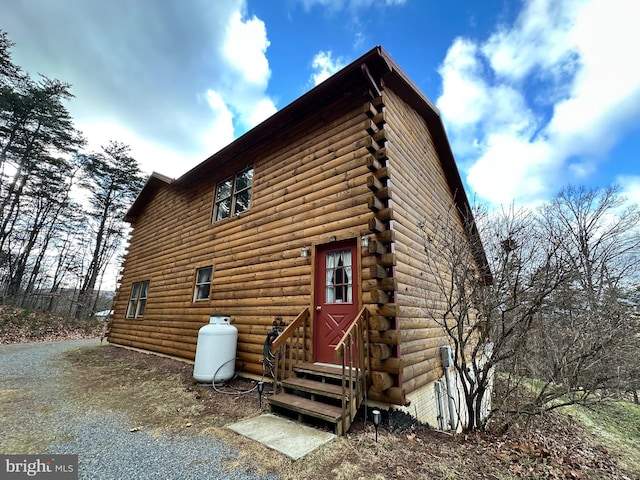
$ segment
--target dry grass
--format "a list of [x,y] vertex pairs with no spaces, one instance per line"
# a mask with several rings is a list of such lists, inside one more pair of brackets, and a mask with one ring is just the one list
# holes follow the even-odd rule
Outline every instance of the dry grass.
[[141,426],[146,429],[160,433],[188,429],[196,431],[224,426],[231,421],[258,414],[259,410],[239,397],[228,397],[221,401],[211,401],[216,395],[212,388],[194,384],[191,378],[193,365],[108,346],[73,350],[66,356],[77,368],[69,387],[76,398],[92,407],[126,413],[134,426]]
[[[395,433],[380,428],[378,444],[372,425],[359,420],[354,423],[348,434],[324,445],[301,460],[293,462],[258,443],[236,434],[225,427],[237,421],[261,414],[266,405],[259,409],[257,392],[236,396],[217,394],[212,388],[193,384],[191,364],[109,346],[80,349],[69,354],[65,360],[71,363],[69,388],[72,395],[90,408],[116,411],[126,413],[131,422],[131,428],[143,428],[155,434],[186,433],[213,436],[238,449],[239,459],[229,459],[222,467],[230,471],[244,464],[256,465],[258,473],[275,473],[286,479],[368,479],[381,480],[394,478],[413,479],[532,479],[563,478],[632,479],[638,476],[616,467],[617,455],[612,451],[602,448],[588,431],[560,416],[543,418],[526,433],[512,432],[508,438],[488,435],[454,436],[444,434],[416,424]],[[251,381],[237,380],[233,382],[237,389],[248,390],[255,384]]]
[[597,410],[580,407],[573,407],[565,409],[587,427],[606,445],[622,454],[620,464],[630,471],[635,473],[640,479],[640,406],[627,402],[612,402],[601,404]]
[[0,438],[0,453],[22,452],[35,453],[46,451],[53,438],[53,433],[40,430],[37,435],[33,435],[34,425],[34,419],[39,418],[47,414],[47,406],[33,406],[33,393],[27,388],[2,388],[0,392],[0,418],[5,419],[19,418],[19,422],[12,422],[11,435],[3,434]]

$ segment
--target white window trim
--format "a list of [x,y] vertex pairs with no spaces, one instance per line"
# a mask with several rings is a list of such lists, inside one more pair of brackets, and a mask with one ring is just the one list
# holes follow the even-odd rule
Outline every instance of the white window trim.
[[[193,297],[193,302],[199,302],[206,301],[210,299],[211,291],[211,287],[213,276],[213,266],[204,266],[196,269],[195,275],[195,279]],[[199,280],[200,272],[207,269],[211,270],[210,271],[209,280],[205,282],[200,282]],[[208,293],[206,297],[198,298],[199,291],[199,287],[203,286],[208,285]]]

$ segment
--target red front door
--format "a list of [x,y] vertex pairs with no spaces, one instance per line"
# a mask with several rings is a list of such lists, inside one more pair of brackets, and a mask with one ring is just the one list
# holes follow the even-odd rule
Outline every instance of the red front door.
[[355,241],[345,241],[319,246],[316,254],[314,349],[315,362],[334,363],[334,349],[358,313],[357,250]]

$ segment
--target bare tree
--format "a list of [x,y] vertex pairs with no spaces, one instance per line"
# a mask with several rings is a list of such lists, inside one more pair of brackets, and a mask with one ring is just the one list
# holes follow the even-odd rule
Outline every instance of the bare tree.
[[[36,81],[12,62],[10,51],[12,44],[5,32],[0,29],[0,294],[2,300],[25,306],[54,309],[62,293],[72,298],[73,312],[83,317],[95,308],[97,297],[94,291],[107,265],[117,253],[123,233],[122,216],[142,185],[137,164],[128,154],[128,147],[113,141],[99,153],[77,154],[85,141],[75,128],[65,103],[73,97],[69,84],[42,76]],[[89,207],[84,212],[72,201],[73,193],[84,190],[88,191]],[[80,180],[80,170],[84,175],[84,184]]]
[[19,303],[23,302],[25,290],[33,289],[39,281],[38,274],[47,246],[46,234],[56,222],[55,217],[59,211],[60,198],[68,194],[69,156],[85,142],[75,127],[64,103],[72,97],[69,84],[42,76],[38,81],[34,81],[11,62],[9,51],[11,45],[4,32],[0,31],[0,142],[0,252],[0,268],[5,299]]
[[95,301],[94,290],[99,277],[117,249],[124,235],[123,220],[124,215],[144,184],[137,161],[130,156],[130,147],[119,142],[112,141],[99,153],[95,153],[84,156],[84,161],[86,178],[85,185],[90,192],[90,208],[89,215],[93,233],[91,237],[92,249],[90,260],[80,288],[79,301],[75,316],[79,318],[86,317]]
[[[426,303],[426,311],[443,329],[452,347],[453,366],[460,380],[466,420],[464,427],[468,429],[484,429],[491,415],[482,413],[491,391],[493,374],[500,365],[519,355],[526,343],[529,330],[546,299],[563,280],[563,271],[558,266],[558,252],[538,239],[533,213],[522,210],[510,209],[491,216],[479,208],[474,212],[461,212],[462,225],[455,221],[456,216],[448,215],[425,227],[425,268],[436,285],[440,299]],[[478,249],[484,249],[489,265],[477,265]],[[488,268],[492,274],[490,283],[486,281]]]
[[[445,331],[453,352],[453,366],[458,376],[467,429],[484,429],[493,413],[504,412],[512,415],[505,425],[519,416],[536,414],[570,404],[599,402],[609,393],[637,389],[637,369],[635,358],[639,344],[637,306],[632,293],[638,284],[640,244],[638,207],[622,209],[624,202],[615,187],[601,190],[568,187],[538,210],[511,209],[491,214],[479,209],[461,214],[462,224],[452,214],[424,226],[425,269],[437,287],[440,298],[426,303],[426,311]],[[494,371],[500,378],[500,393],[494,396],[492,413],[484,414],[482,407],[491,388]],[[488,265],[478,265],[478,248],[484,248]],[[492,283],[483,282],[483,268],[490,268]]]
[[529,410],[550,409],[573,403],[597,403],[610,394],[631,388],[629,381],[637,375],[637,355],[639,344],[639,330],[632,293],[637,287],[640,270],[640,211],[637,206],[626,206],[616,186],[600,190],[571,187],[565,188],[550,202],[541,208],[539,221],[541,229],[552,243],[562,250],[570,274],[566,281],[548,298],[540,319],[531,332],[526,361],[522,365],[525,375],[537,379],[536,395],[528,406]]

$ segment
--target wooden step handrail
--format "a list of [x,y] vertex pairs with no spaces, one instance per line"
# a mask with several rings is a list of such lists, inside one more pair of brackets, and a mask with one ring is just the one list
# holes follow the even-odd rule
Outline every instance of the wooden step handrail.
[[272,353],[276,352],[293,334],[303,322],[309,318],[309,308],[307,307],[290,323],[276,339],[271,345],[271,349]]
[[293,374],[293,367],[295,364],[306,360],[307,352],[307,321],[310,315],[308,306],[284,329],[272,343],[270,347],[271,354],[275,357],[274,380],[274,393],[280,385],[281,380],[287,378]]
[[[364,397],[369,370],[369,355],[368,328],[369,312],[364,306],[334,349],[334,359],[342,368],[342,432],[346,432],[358,409]],[[347,407],[347,398],[350,399]]]

